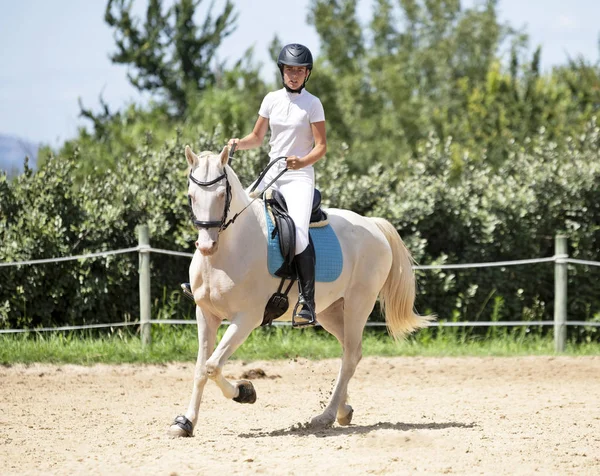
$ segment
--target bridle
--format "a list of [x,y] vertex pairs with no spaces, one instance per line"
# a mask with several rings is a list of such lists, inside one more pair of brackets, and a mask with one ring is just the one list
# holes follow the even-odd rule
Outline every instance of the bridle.
[[[220,176],[210,181],[204,182],[193,177],[193,173],[194,169],[189,172],[188,180],[201,187],[208,187],[225,179],[226,195],[222,218],[218,220],[204,221],[196,219],[192,206],[191,198],[188,194],[188,202],[190,209],[192,223],[198,229],[203,229],[218,228],[218,234],[228,228],[237,218],[241,214],[277,180],[288,170],[287,166],[283,171],[278,174],[254,199],[239,212],[234,215],[230,220],[227,220],[232,199],[231,186],[228,179],[227,173],[225,168]],[[281,159],[285,159],[288,157],[280,157],[270,162],[262,172],[252,188],[251,191],[252,193],[271,167]],[[236,148],[235,143],[231,148],[229,154],[229,161],[231,161]]]
[[193,170],[191,170],[188,179],[200,187],[207,187],[219,182],[224,179],[225,180],[226,196],[222,218],[219,220],[207,221],[197,220],[193,212],[191,197],[188,195],[188,201],[190,209],[192,222],[197,229],[202,229],[219,228],[218,233],[227,228],[232,222],[232,220],[226,223],[227,216],[230,208],[232,195],[231,194],[231,188],[225,168],[223,170],[223,174],[211,181],[203,182],[196,179],[193,175]]

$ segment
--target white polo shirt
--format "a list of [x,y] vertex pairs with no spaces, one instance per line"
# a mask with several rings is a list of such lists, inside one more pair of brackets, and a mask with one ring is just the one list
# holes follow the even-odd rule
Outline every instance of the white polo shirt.
[[266,95],[259,110],[259,115],[269,120],[271,135],[269,143],[270,147],[269,155],[271,159],[283,156],[293,156],[304,157],[314,148],[314,138],[310,124],[325,121],[325,116],[323,106],[318,98],[304,89],[299,93],[290,93],[283,88]]

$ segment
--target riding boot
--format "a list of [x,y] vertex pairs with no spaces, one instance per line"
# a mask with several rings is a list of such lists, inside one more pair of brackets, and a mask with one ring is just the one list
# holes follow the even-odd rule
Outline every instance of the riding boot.
[[292,327],[304,327],[313,326],[317,323],[316,318],[314,297],[315,289],[315,255],[313,246],[309,245],[304,251],[294,257],[298,276],[299,290],[299,297],[298,302],[295,307],[292,319]]

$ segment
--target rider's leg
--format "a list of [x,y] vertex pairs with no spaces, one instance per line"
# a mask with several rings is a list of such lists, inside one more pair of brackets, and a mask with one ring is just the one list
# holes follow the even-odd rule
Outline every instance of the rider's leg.
[[303,252],[295,256],[295,262],[298,275],[298,279],[300,291],[299,300],[292,318],[293,327],[302,327],[316,325],[316,316],[314,295],[315,291],[315,255],[313,245],[308,245]]
[[293,318],[293,323],[295,327],[307,326],[316,324],[316,317],[314,297],[315,287],[315,261],[314,248],[309,245],[309,227],[314,189],[314,183],[312,169],[299,177],[300,174],[285,178],[279,186],[280,192],[284,195],[288,208],[288,212],[294,221],[296,228],[296,238],[295,261],[298,277],[300,291],[299,300]]

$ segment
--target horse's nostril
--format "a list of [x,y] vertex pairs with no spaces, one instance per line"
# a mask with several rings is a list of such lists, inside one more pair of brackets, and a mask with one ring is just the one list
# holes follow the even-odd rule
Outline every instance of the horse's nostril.
[[196,248],[200,251],[202,255],[207,256],[212,255],[217,249],[217,243],[216,241],[212,241],[200,243],[199,241],[196,241],[195,246],[196,244]]

